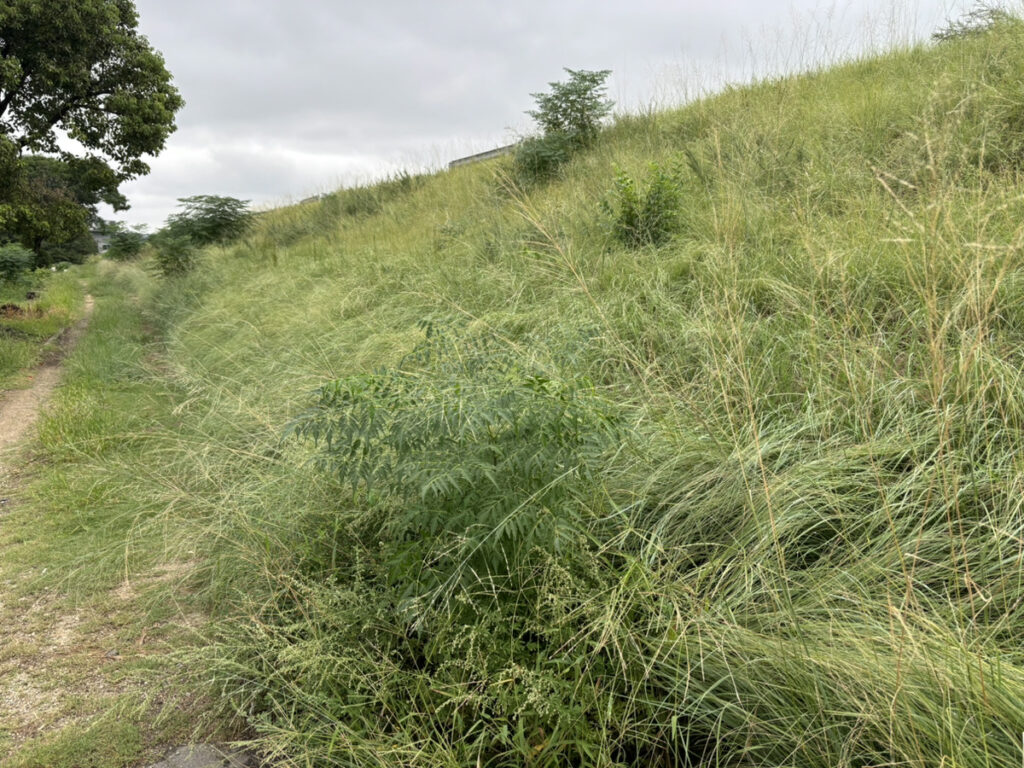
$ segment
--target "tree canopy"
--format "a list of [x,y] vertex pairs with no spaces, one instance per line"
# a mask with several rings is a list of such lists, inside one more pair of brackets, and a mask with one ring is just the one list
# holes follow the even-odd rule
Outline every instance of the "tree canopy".
[[88,230],[99,221],[97,207],[103,201],[117,210],[127,209],[127,201],[119,191],[115,174],[101,159],[88,157],[60,159],[32,154],[7,165],[4,181],[0,186],[0,238],[15,239],[37,252],[37,263],[41,265],[56,260],[74,261],[96,249]]
[[69,155],[57,143],[61,131],[81,144],[90,157],[103,158],[120,182],[149,172],[142,156],[158,154],[174,127],[174,114],[184,105],[161,56],[137,30],[138,15],[131,0],[7,0],[0,5],[0,135],[13,144],[17,151]]
[[[118,189],[120,183],[150,171],[143,157],[159,153],[175,128],[174,115],[184,105],[161,56],[137,30],[138,16],[132,0],[1,0],[0,5],[0,242],[14,238],[35,251],[38,264],[69,256],[69,247],[76,255],[95,248],[89,233],[101,201],[121,211],[129,205]],[[65,136],[78,144],[62,141]]]
[[608,70],[591,71],[585,70],[574,70],[565,68],[568,78],[565,82],[550,82],[550,92],[531,94],[537,104],[537,110],[526,111],[538,124],[546,136],[553,134],[562,134],[575,143],[584,146],[588,144],[597,136],[602,121],[611,111],[614,103],[605,98],[605,81],[612,71]]
[[179,199],[182,210],[168,217],[165,232],[175,236],[183,236],[196,245],[203,245],[228,242],[243,234],[250,224],[249,202],[230,197],[210,195],[198,195]]

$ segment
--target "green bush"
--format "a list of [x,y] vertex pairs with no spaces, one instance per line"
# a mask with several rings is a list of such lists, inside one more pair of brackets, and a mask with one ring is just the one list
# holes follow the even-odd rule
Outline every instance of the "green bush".
[[147,239],[145,233],[127,229],[120,229],[111,235],[109,247],[105,255],[111,259],[125,261],[135,258],[141,253]]
[[34,262],[34,255],[31,251],[17,244],[0,245],[0,280],[7,282],[12,282],[19,278],[25,271],[31,268]]
[[568,137],[563,134],[552,134],[547,136],[529,137],[518,144],[513,155],[513,173],[516,180],[523,187],[552,180],[571,156],[574,148]]
[[406,596],[434,597],[481,578],[514,597],[523,586],[519,578],[522,565],[535,546],[556,553],[576,537],[579,506],[604,456],[620,442],[613,409],[586,377],[575,371],[557,372],[528,360],[495,337],[446,332],[427,325],[427,338],[397,368],[335,380],[318,390],[314,406],[294,422],[290,432],[319,444],[318,464],[354,490],[360,490],[390,512],[380,534],[389,551],[392,579]]
[[569,76],[567,81],[549,83],[550,92],[531,94],[537,104],[537,109],[526,112],[535,120],[545,136],[562,133],[574,146],[583,147],[590,145],[597,136],[601,122],[611,111],[613,102],[605,98],[606,82],[611,70],[590,71],[565,69]]
[[513,174],[522,187],[551,180],[575,152],[591,145],[599,132],[602,120],[610,113],[613,103],[605,98],[605,82],[611,70],[591,71],[565,69],[569,76],[567,82],[552,82],[550,93],[532,93],[538,109],[527,111],[542,131],[542,135],[528,138],[520,142],[513,155]]
[[616,175],[614,186],[610,193],[610,200],[606,198],[602,206],[606,214],[611,217],[611,232],[621,242],[632,247],[661,244],[677,231],[679,226],[681,199],[681,190],[677,174],[670,172],[651,162],[645,191],[632,177],[620,170]]
[[207,195],[198,195],[179,199],[183,210],[170,216],[167,223],[167,228],[173,235],[186,237],[195,244],[200,246],[216,243],[226,243],[238,238],[247,230],[251,222],[251,214],[248,209],[249,202],[230,197]]
[[190,272],[195,268],[197,261],[197,248],[189,238],[172,234],[164,234],[155,239],[155,259],[158,270],[165,277],[176,277],[184,275]]

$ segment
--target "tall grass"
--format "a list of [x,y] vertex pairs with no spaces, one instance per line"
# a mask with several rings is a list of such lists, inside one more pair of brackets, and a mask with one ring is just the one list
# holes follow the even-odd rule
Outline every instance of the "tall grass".
[[[217,617],[207,651],[191,663],[250,728],[260,749],[293,765],[608,766],[618,765],[1017,766],[1024,723],[1022,466],[1024,303],[1020,73],[1024,70],[1024,25],[1006,18],[987,33],[732,90],[676,111],[620,120],[547,187],[518,191],[500,162],[362,190],[267,214],[243,243],[209,252],[202,270],[163,289],[149,305],[166,338],[162,366],[179,396],[171,412],[179,438],[140,444],[148,475],[113,472],[106,478],[121,499],[146,501],[137,534],[165,533],[168,553],[197,563],[191,585]],[[660,244],[629,247],[615,237],[606,202],[619,171],[641,179],[651,163],[680,168],[677,234]],[[459,330],[442,355],[424,336],[423,321]],[[320,444],[284,437],[301,413],[300,429]]]

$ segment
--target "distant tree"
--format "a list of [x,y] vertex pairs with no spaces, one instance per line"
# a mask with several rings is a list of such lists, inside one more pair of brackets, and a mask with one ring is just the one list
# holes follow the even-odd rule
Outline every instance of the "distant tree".
[[223,243],[235,239],[245,232],[250,223],[249,201],[228,197],[209,195],[199,195],[179,199],[183,210],[168,217],[166,229],[173,235],[187,238],[193,243],[200,246],[215,243]]
[[536,121],[543,134],[528,137],[518,144],[513,157],[514,174],[519,183],[526,185],[548,181],[554,177],[575,152],[591,145],[599,133],[601,123],[611,110],[614,103],[605,98],[605,82],[611,70],[590,71],[565,69],[569,76],[566,81],[549,83],[551,90],[546,93],[532,93],[538,108],[526,112]]
[[78,142],[90,156],[103,158],[120,182],[149,172],[141,157],[158,153],[175,127],[174,114],[184,105],[161,56],[137,30],[138,14],[131,0],[6,0],[0,4],[0,134],[15,145],[18,155],[24,151],[67,155],[58,144],[59,130]]
[[[138,14],[131,0],[0,0],[0,241],[16,240],[35,251],[37,265],[57,259],[73,259],[92,248],[88,232],[99,201],[111,204],[117,211],[128,207],[126,199],[117,191],[120,183],[150,171],[142,157],[159,153],[175,128],[174,115],[184,105],[161,56],[137,30]],[[71,152],[57,140],[64,134],[76,142],[79,149]]]
[[613,102],[605,98],[606,82],[611,70],[592,71],[565,69],[569,76],[565,82],[550,82],[550,93],[532,93],[538,108],[527,112],[536,122],[546,136],[556,134],[566,137],[575,145],[588,146],[598,134],[601,122],[611,112]]
[[18,241],[36,253],[36,265],[40,266],[57,261],[81,261],[84,256],[97,250],[89,230],[98,222],[97,207],[102,201],[117,209],[127,208],[127,201],[118,191],[118,181],[109,167],[101,159],[68,157],[64,159],[42,156],[25,156],[11,163],[0,197],[0,235],[5,239]]
[[116,222],[105,226],[110,237],[109,246],[105,255],[111,259],[125,261],[132,259],[140,254],[147,241],[147,236],[142,228],[131,228]]

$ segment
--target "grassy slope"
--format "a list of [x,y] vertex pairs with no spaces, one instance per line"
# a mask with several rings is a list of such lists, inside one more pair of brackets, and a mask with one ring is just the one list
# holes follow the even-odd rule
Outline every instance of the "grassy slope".
[[[132,393],[86,428],[60,408],[42,429],[44,455],[53,463],[35,485],[41,507],[60,505],[73,488],[76,515],[97,515],[107,537],[130,520],[131,547],[110,545],[77,560],[96,588],[117,583],[127,550],[145,568],[162,558],[193,564],[189,589],[224,622],[210,630],[215,641],[189,663],[237,706],[267,749],[305,765],[680,765],[1018,765],[1024,721],[1022,467],[1024,296],[1022,189],[1024,31],[1013,23],[975,41],[897,53],[825,72],[731,91],[677,111],[620,120],[554,184],[522,194],[502,182],[500,165],[481,165],[274,212],[240,245],[212,253],[198,275],[161,290],[149,305],[167,340],[161,369],[172,403]],[[571,535],[492,549],[507,564],[482,571],[455,557],[476,534],[444,529],[421,545],[422,528],[405,538],[393,523],[421,501],[356,492],[309,464],[310,446],[280,439],[283,429],[325,380],[399,364],[422,338],[417,321],[442,317],[462,335],[497,334],[515,370],[539,370],[558,383],[585,372],[592,396],[614,409],[622,441],[553,493]],[[685,201],[680,235],[660,248],[628,249],[611,240],[601,208],[617,167],[642,178],[649,163],[679,164]],[[487,408],[470,372],[426,366],[420,393]],[[143,402],[161,427],[113,449]],[[408,551],[424,552],[422,573],[394,565]],[[429,582],[430,570],[454,574],[442,593]],[[465,489],[471,515],[488,489]],[[545,519],[533,493],[518,508]]]

